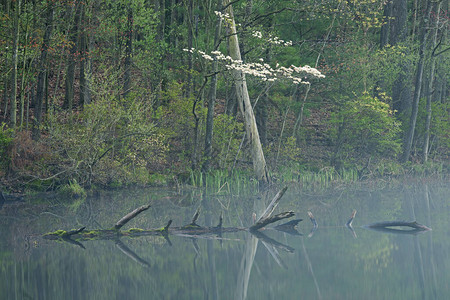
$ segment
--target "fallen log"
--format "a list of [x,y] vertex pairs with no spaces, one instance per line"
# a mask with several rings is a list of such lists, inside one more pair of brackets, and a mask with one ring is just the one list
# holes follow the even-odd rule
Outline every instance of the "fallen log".
[[169,222],[163,228],[149,229],[132,228],[128,230],[121,230],[124,225],[144,211],[148,210],[151,205],[144,205],[137,208],[120,219],[112,229],[102,230],[86,230],[85,227],[78,229],[69,231],[59,230],[44,234],[44,238],[52,240],[62,240],[80,246],[78,242],[92,240],[116,240],[123,237],[158,236],[162,236],[168,240],[169,235],[172,235],[197,237],[201,235],[205,236],[209,236],[214,239],[221,239],[222,233],[230,233],[242,231],[247,231],[254,232],[268,225],[283,219],[289,218],[294,216],[294,212],[290,211],[281,213],[271,217],[271,215],[287,188],[287,186],[277,193],[260,218],[258,222],[249,228],[239,227],[229,227],[227,228],[222,226],[223,218],[221,214],[217,227],[205,227],[201,226],[196,223],[200,213],[199,208],[195,213],[190,224],[179,227],[171,227],[172,220],[167,221]]
[[415,221],[410,222],[404,221],[385,221],[383,222],[378,222],[363,226],[365,228],[377,231],[385,232],[389,233],[406,234],[417,234],[433,230],[425,225],[420,224]]

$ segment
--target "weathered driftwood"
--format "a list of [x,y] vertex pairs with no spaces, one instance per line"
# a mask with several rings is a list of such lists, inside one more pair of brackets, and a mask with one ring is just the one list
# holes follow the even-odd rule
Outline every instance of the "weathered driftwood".
[[271,217],[271,215],[287,188],[286,186],[275,196],[258,222],[250,228],[234,227],[230,227],[226,228],[222,226],[224,216],[220,216],[218,225],[214,227],[205,227],[201,226],[196,223],[201,210],[197,210],[192,219],[191,223],[181,227],[171,227],[172,220],[168,221],[167,225],[161,228],[151,229],[146,229],[132,228],[128,230],[121,230],[124,225],[141,213],[149,208],[151,205],[144,205],[134,210],[119,220],[112,229],[104,230],[85,230],[85,227],[75,230],[67,231],[59,230],[45,234],[44,238],[52,240],[62,240],[82,247],[78,242],[90,240],[97,240],[106,239],[115,240],[125,236],[131,237],[150,236],[164,236],[170,244],[169,235],[185,236],[196,238],[200,236],[216,239],[221,239],[221,234],[243,231],[247,231],[254,232],[265,226],[283,219],[291,217],[295,215],[292,211],[281,213]]
[[116,223],[115,228],[117,230],[121,229],[125,224],[142,212],[148,209],[149,209],[150,205],[144,205],[134,210],[122,218]]
[[257,221],[255,225],[267,218],[272,214],[282,197],[286,191],[288,187],[287,186],[285,187],[277,193],[271,202],[267,207],[265,211],[262,214]]
[[262,219],[255,224],[250,227],[249,229],[255,231],[253,230],[258,230],[264,227],[269,224],[276,222],[283,219],[289,218],[295,215],[296,214],[292,211],[287,211],[289,212],[284,212],[271,217],[267,217],[263,219]]
[[317,228],[318,226],[318,224],[313,214],[311,214],[313,213],[309,211],[307,212],[311,222],[312,222],[314,228]]
[[352,223],[356,215],[357,211],[354,209],[352,212],[352,213],[349,220],[347,221],[346,226],[348,227],[352,227]]

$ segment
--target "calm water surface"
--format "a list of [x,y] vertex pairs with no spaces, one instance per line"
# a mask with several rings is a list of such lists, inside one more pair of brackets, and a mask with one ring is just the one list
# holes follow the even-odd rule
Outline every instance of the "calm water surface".
[[[305,194],[291,187],[284,196],[276,212],[292,210],[303,220],[297,227],[299,234],[293,235],[270,229],[264,230],[264,238],[258,238],[247,232],[225,234],[221,239],[193,238],[170,236],[170,243],[162,237],[122,238],[119,242],[108,240],[84,241],[82,247],[72,244],[41,239],[43,233],[59,229],[88,228],[107,229],[128,212],[141,205],[151,203],[152,207],[127,224],[126,228],[159,228],[172,218],[174,227],[188,224],[197,208],[201,208],[200,225],[217,225],[220,212],[224,212],[224,227],[251,225],[253,212],[260,213],[277,191],[271,191],[255,196],[202,195],[201,191],[138,190],[109,193],[84,201],[75,201],[67,208],[67,200],[52,198],[33,203],[7,202],[0,211],[0,299],[440,299],[450,299],[450,186],[447,181],[418,184],[406,183],[400,186],[379,189],[371,188],[348,191],[338,189],[321,194]],[[434,229],[420,234],[395,234],[368,230],[362,226],[375,222],[392,220],[415,220]],[[353,223],[354,233],[344,226],[354,208],[358,211]],[[315,232],[307,216],[308,210],[314,213],[319,226]]]

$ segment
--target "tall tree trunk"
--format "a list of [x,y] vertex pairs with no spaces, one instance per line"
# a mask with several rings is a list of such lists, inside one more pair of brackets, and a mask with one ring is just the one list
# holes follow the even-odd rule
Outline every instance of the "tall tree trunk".
[[78,30],[81,13],[81,9],[82,5],[80,0],[77,0],[74,5],[76,6],[76,10],[73,25],[70,31],[70,40],[71,44],[70,51],[69,55],[67,59],[67,67],[65,81],[65,96],[64,103],[63,107],[69,110],[70,114],[72,112],[74,99],[74,80],[75,76],[76,56],[76,52],[78,48]]
[[50,45],[50,38],[52,33],[53,27],[54,7],[52,2],[48,2],[47,6],[46,27],[43,39],[39,64],[39,70],[37,81],[36,93],[34,113],[35,117],[33,127],[33,139],[37,141],[40,137],[40,128],[42,116],[42,109],[43,103],[44,89],[45,77],[47,69],[47,59],[48,49]]
[[[269,183],[269,178],[267,172],[266,163],[259,136],[258,130],[251,102],[249,97],[245,75],[241,70],[233,69],[232,74],[235,82],[236,92],[240,109],[244,117],[246,133],[251,146],[251,151],[254,170],[258,180],[262,183]],[[226,10],[230,16],[231,20],[229,23],[230,30],[229,43],[229,49],[231,58],[236,61],[236,60],[241,61],[241,56],[234,18],[232,5],[228,5]],[[229,0],[226,0],[226,4],[229,4]]]
[[[193,21],[194,23],[193,16],[193,0],[188,0],[187,7],[188,12],[188,16],[186,20],[188,29],[188,39],[187,41],[188,45],[188,49],[191,49],[193,46]],[[191,52],[189,52],[191,51],[187,52],[188,58],[188,74],[186,90],[186,97],[189,98],[191,94],[193,83],[192,73],[193,65],[193,56]]]
[[384,11],[383,18],[384,23],[381,28],[380,39],[380,48],[382,48],[386,46],[389,42],[389,31],[391,20],[392,12],[393,0],[388,0],[390,1],[387,1],[384,7]]
[[[386,3],[385,11],[385,15],[388,19],[382,29],[382,33],[380,41],[380,46],[383,47],[389,44],[393,46],[406,41],[407,35],[407,0],[392,0]],[[404,63],[401,67],[402,70],[395,81],[392,92],[393,108],[399,112],[407,111],[411,105],[411,89],[409,83],[409,75],[411,72],[411,67],[408,63]]]
[[414,95],[408,130],[406,135],[405,135],[403,147],[403,154],[401,160],[403,162],[407,162],[410,156],[414,137],[416,123],[418,111],[419,102],[421,94],[422,83],[424,64],[424,53],[425,49],[429,23],[430,14],[432,3],[428,2],[427,6],[426,11],[423,17],[421,33],[420,38],[419,55],[419,59],[417,65]]
[[14,25],[13,36],[13,51],[12,62],[13,64],[11,78],[11,101],[10,120],[10,124],[11,128],[16,128],[17,118],[17,77],[18,55],[19,31],[19,18],[21,6],[21,0],[16,0],[15,3]]
[[[25,100],[25,87],[26,85],[25,80],[25,76],[27,69],[27,47],[24,47],[23,53],[22,68],[21,91],[20,96],[19,125],[21,127],[23,127],[24,123]],[[27,44],[28,43],[29,25],[27,20],[25,27],[25,44]]]
[[87,23],[85,9],[86,11],[86,7],[82,2],[81,15],[80,42],[80,93],[79,97],[80,99],[80,106],[84,106],[85,102],[85,98],[87,86],[86,72],[87,58],[88,58],[87,51],[87,39],[86,26],[83,25]]
[[[206,122],[205,142],[204,161],[202,168],[202,172],[207,173],[209,169],[210,162],[212,151],[213,124],[214,110],[216,99],[217,82],[218,62],[215,57],[212,66],[212,74],[211,81],[208,94],[208,104]],[[221,32],[222,22],[220,17],[217,17],[215,32],[214,41],[214,50],[218,50]],[[217,11],[221,11],[222,5],[222,0],[218,0],[217,7]]]
[[132,9],[131,0],[128,5],[127,18],[127,27],[126,38],[125,55],[124,70],[123,97],[127,97],[128,93],[130,92],[131,86],[131,76],[132,54],[132,50],[133,28],[133,13]]
[[[422,155],[423,153],[423,161],[427,163],[428,157],[430,130],[432,111],[431,105],[432,99],[432,95],[433,87],[435,79],[435,74],[436,58],[433,51],[431,54],[430,63],[430,72],[428,86],[426,108],[426,115],[425,132],[423,148]],[[432,49],[435,49],[437,42],[437,38],[439,30],[438,25],[439,27],[440,11],[442,2],[434,4],[436,5],[435,15],[434,30],[432,39],[431,43]]]

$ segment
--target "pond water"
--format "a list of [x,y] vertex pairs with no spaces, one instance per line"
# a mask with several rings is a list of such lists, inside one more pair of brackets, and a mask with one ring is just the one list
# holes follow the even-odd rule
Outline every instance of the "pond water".
[[[194,212],[200,207],[199,225],[216,225],[222,211],[224,227],[251,226],[253,212],[260,213],[275,194],[276,189],[257,195],[228,196],[215,194],[205,195],[199,190],[176,191],[155,189],[135,190],[105,193],[85,200],[69,201],[53,197],[33,202],[6,202],[0,211],[0,299],[341,299],[450,299],[450,186],[447,182],[405,183],[400,185],[381,188],[365,188],[349,190],[338,189],[321,193],[304,193],[291,186],[283,197],[275,212],[294,210],[297,218],[304,218],[297,226],[298,234],[294,235],[267,228],[262,239],[245,231],[225,234],[219,238],[169,236],[170,242],[161,236],[84,241],[83,246],[43,239],[41,234],[60,229],[68,230],[85,226],[91,229],[106,229],[112,227],[120,218],[140,205],[150,203],[152,207],[129,222],[124,228],[158,228],[173,220],[172,226],[180,226],[190,223]],[[433,229],[419,234],[396,234],[370,230],[362,226],[376,221],[414,220]],[[357,210],[352,231],[344,226],[353,209]],[[319,226],[315,232],[306,212],[311,210]]]

